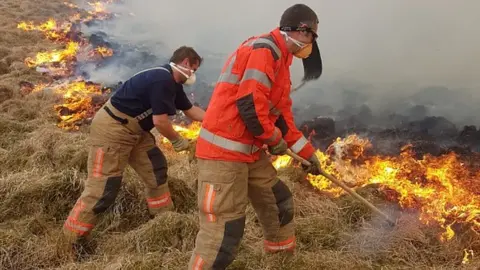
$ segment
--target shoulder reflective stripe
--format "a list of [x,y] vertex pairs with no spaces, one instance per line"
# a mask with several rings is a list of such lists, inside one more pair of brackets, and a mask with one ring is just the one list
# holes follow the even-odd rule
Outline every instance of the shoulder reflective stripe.
[[238,75],[234,74],[232,74],[232,69],[236,59],[236,55],[232,56],[225,71],[225,72],[222,73],[217,81],[217,83],[226,82],[224,83],[238,84],[239,82],[239,80]]
[[272,83],[268,77],[268,75],[267,74],[256,69],[246,69],[242,78],[241,82],[243,82],[252,79],[262,84],[266,87],[270,89],[272,85]]
[[133,77],[139,74],[147,71],[159,69],[167,71],[169,74],[170,72],[167,68],[161,67],[153,67],[155,68],[151,68],[143,70],[137,73],[132,76]]
[[139,121],[140,121],[146,118],[151,114],[153,113],[153,111],[151,108],[141,114],[135,117],[136,120]]
[[281,58],[281,52],[277,45],[271,40],[267,38],[259,38],[257,39],[256,39],[252,46],[253,46],[254,49],[259,48],[265,48],[270,49],[275,60],[277,60]]
[[217,146],[228,150],[242,153],[247,154],[251,154],[256,152],[260,149],[254,145],[251,145],[245,144],[228,139],[214,134],[203,128],[201,128],[199,136],[200,137],[210,143]]
[[295,142],[290,148],[293,152],[297,154],[303,149],[306,144],[307,146],[308,140],[303,136]]

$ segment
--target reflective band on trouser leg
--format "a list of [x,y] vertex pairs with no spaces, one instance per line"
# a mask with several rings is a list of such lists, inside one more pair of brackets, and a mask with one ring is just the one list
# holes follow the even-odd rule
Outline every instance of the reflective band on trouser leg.
[[66,228],[75,233],[79,235],[79,236],[83,236],[87,234],[93,229],[94,225],[92,224],[88,224],[77,221],[71,218],[67,218],[67,220],[64,225]]
[[229,162],[199,159],[198,162],[198,198],[197,202],[199,211],[199,217],[200,229],[197,235],[195,243],[195,248],[189,262],[188,269],[225,269],[231,264],[234,259],[244,233],[245,221],[245,213],[248,202],[248,169],[246,163],[236,162]]
[[161,208],[166,206],[169,204],[170,204],[171,199],[169,191],[161,196],[154,198],[147,198],[148,207],[151,208],[155,209],[156,208]]
[[297,154],[308,144],[308,139],[303,136],[295,142],[290,148],[293,152]]
[[267,252],[285,251],[288,250],[294,250],[296,246],[295,237],[293,236],[288,239],[284,241],[278,242],[272,242],[265,240],[264,243],[264,247]]
[[100,147],[96,149],[95,154],[93,168],[93,176],[96,177],[101,177],[102,170],[103,164],[104,154],[104,150]]
[[228,139],[214,134],[203,128],[201,128],[200,132],[199,137],[212,144],[225,149],[232,151],[238,152],[249,155],[256,152],[261,149],[254,145],[251,145],[245,144]]
[[203,265],[204,267],[205,262],[199,255],[195,255],[195,257],[191,270],[203,270]]
[[64,224],[64,228],[74,233],[79,236],[83,236],[87,234],[93,229],[94,225],[78,221],[79,216],[81,212],[81,211],[85,209],[85,203],[80,199],[78,199],[70,214]]
[[214,213],[213,212],[213,206],[215,199],[216,192],[214,188],[214,185],[210,184],[206,184],[206,186],[203,203],[203,210],[206,215],[209,222],[214,222],[216,221],[216,217]]

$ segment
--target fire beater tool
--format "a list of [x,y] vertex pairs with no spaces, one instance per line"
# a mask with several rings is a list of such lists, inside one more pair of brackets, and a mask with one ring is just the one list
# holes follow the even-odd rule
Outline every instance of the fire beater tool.
[[[339,186],[358,200],[364,204],[372,210],[386,219],[386,220],[391,226],[395,226],[396,222],[392,221],[388,215],[387,215],[368,201],[353,190],[344,183],[333,176],[327,173],[321,168],[319,167],[320,174],[337,185]],[[312,164],[308,161],[304,159],[290,150],[288,148],[287,153],[287,155],[300,162],[304,165],[307,166],[311,166]]]

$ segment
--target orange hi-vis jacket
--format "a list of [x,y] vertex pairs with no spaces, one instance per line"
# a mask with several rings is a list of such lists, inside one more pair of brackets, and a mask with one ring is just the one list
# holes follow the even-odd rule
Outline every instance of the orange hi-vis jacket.
[[293,55],[287,51],[286,43],[278,28],[267,34],[250,38],[242,43],[233,54],[231,54],[223,68],[214,90],[203,121],[196,147],[196,156],[203,159],[246,162],[254,162],[260,158],[260,150],[264,144],[271,146],[277,144],[283,137],[291,150],[308,160],[315,150],[311,144],[296,127],[294,122],[290,94],[291,85],[289,68],[292,62]]

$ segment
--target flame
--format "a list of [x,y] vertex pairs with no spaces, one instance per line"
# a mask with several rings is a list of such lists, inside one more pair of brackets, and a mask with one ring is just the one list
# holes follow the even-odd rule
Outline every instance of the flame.
[[474,254],[473,250],[468,250],[467,252],[467,249],[464,249],[464,258],[463,256],[462,264],[468,264],[470,260],[469,257],[472,257],[473,259]]
[[55,105],[54,108],[60,120],[59,124],[57,126],[66,130],[78,130],[78,123],[93,116],[103,103],[96,105],[92,104],[92,96],[97,95],[103,96],[109,93],[110,89],[103,89],[99,84],[84,82],[86,81],[76,81],[57,86],[54,89],[55,92],[63,96],[64,103],[59,105]]
[[74,57],[79,49],[79,44],[75,42],[68,42],[65,49],[61,50],[54,50],[50,52],[40,52],[36,55],[35,59],[29,57],[25,59],[25,64],[29,67],[35,67],[47,63],[64,63]]
[[278,156],[274,159],[273,163],[272,163],[275,168],[278,169],[286,167],[290,165],[292,161],[292,159],[291,157],[287,155],[282,155],[284,156]]
[[96,13],[102,13],[106,12],[105,4],[104,3],[97,1],[99,2],[88,2],[88,6],[89,4],[94,10],[89,12]]
[[[408,145],[402,149],[400,156],[393,157],[369,156],[364,155],[364,151],[372,146],[368,140],[361,139],[356,135],[352,135],[343,140],[337,139],[327,150],[331,155],[319,152],[315,153],[321,161],[322,166],[327,172],[344,181],[349,185],[358,188],[373,184],[377,184],[387,194],[395,193],[391,199],[397,201],[403,208],[418,209],[420,213],[420,220],[427,225],[435,223],[445,230],[440,236],[440,240],[447,241],[453,238],[455,234],[453,226],[457,224],[469,225],[474,232],[480,233],[480,199],[472,184],[476,181],[480,173],[471,171],[460,161],[455,153],[451,153],[437,157],[426,155],[420,160],[416,159],[412,147]],[[308,179],[315,188],[330,193],[335,196],[345,194],[343,190],[337,187],[322,176],[309,175]]]
[[[41,24],[37,25],[30,21],[22,21],[16,27],[25,31],[38,31],[43,33],[46,38],[55,42],[65,44],[65,48],[61,49],[37,53],[36,57],[29,57],[24,60],[25,64],[31,68],[35,67],[38,72],[45,73],[50,76],[55,80],[63,79],[63,83],[40,84],[29,90],[22,91],[26,94],[43,90],[47,86],[63,96],[63,104],[59,104],[54,106],[60,121],[58,127],[68,130],[74,130],[78,129],[77,124],[93,116],[106,99],[102,98],[93,100],[92,97],[96,95],[104,95],[110,89],[103,89],[100,84],[88,83],[81,80],[79,81],[68,82],[71,75],[73,75],[75,66],[78,61],[97,61],[113,55],[113,50],[106,47],[99,47],[94,49],[88,44],[88,40],[81,35],[76,28],[73,30],[73,23],[86,22],[93,20],[103,20],[109,18],[110,13],[106,11],[106,4],[113,3],[113,0],[108,0],[88,3],[92,10],[85,12],[77,12],[70,16],[68,20],[61,23],[51,18]],[[69,2],[64,2],[65,5],[76,10],[78,6]]]
[[109,57],[113,55],[113,50],[109,48],[105,47],[97,47],[95,50],[95,52],[99,53],[102,57]]
[[105,1],[88,2],[87,1],[88,5],[93,9],[87,12],[91,15],[89,19],[89,20],[93,19],[97,19],[104,20],[110,18],[112,14],[108,12],[106,8],[107,4],[110,4],[114,2],[111,0],[103,0]]
[[35,25],[32,21],[27,22],[23,21],[18,24],[16,28],[26,31],[38,31],[42,32],[47,39],[54,41],[58,41],[65,40],[68,33],[70,32],[72,25],[70,22],[66,22],[59,24],[52,17],[45,22],[39,25]]
[[[200,132],[201,124],[200,122],[192,122],[189,126],[173,124],[173,129],[179,133],[182,136],[187,139],[193,140],[197,138]],[[161,141],[164,144],[168,144],[169,142],[167,138],[163,137]]]

